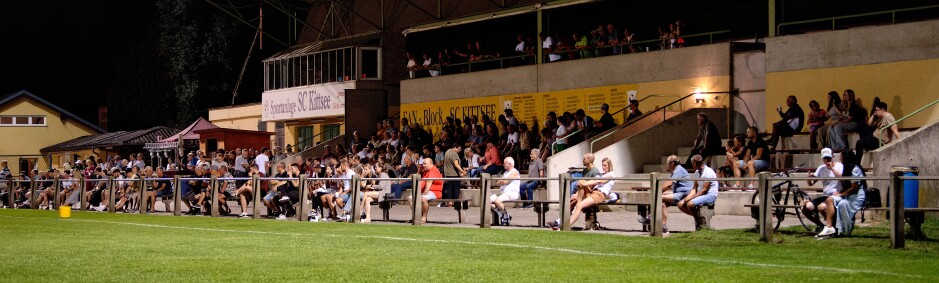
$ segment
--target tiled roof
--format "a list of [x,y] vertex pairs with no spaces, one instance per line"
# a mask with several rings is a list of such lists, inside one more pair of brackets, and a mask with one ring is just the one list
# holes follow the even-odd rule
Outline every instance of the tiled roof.
[[148,129],[133,131],[124,131],[94,135],[80,137],[41,149],[41,152],[50,152],[98,147],[120,146],[141,145],[148,143],[156,142],[160,138],[166,137],[174,134],[178,130],[167,127],[159,126]]

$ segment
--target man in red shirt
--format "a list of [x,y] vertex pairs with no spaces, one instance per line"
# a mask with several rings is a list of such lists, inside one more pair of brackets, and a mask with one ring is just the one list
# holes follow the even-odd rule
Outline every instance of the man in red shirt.
[[[428,201],[441,198],[443,187],[443,180],[437,180],[429,181],[421,180],[419,186],[420,192],[422,196],[421,200],[422,208],[421,224],[426,223],[427,214],[429,209]],[[421,165],[422,178],[443,178],[443,177],[438,168],[435,167],[433,158],[423,158]]]

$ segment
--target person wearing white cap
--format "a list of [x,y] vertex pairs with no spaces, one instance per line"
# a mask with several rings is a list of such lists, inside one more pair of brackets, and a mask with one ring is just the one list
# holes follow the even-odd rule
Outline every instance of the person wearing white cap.
[[[819,227],[825,226],[820,232],[818,236],[828,236],[836,232],[833,226],[833,222],[835,214],[835,208],[826,202],[829,197],[841,191],[842,185],[842,181],[832,180],[821,180],[824,187],[822,196],[804,203],[802,209],[804,215]],[[833,160],[833,154],[831,148],[825,148],[821,150],[821,157],[823,164],[818,167],[815,172],[809,174],[810,177],[829,178],[841,177],[843,172],[843,164]],[[823,225],[820,219],[820,214],[825,215],[826,224]],[[811,180],[807,182],[811,186],[818,182],[815,180]]]

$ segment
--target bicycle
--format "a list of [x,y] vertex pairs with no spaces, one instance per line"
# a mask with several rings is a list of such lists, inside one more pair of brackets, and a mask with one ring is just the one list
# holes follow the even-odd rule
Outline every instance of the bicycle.
[[[774,215],[775,220],[774,230],[778,230],[786,215],[795,215],[803,227],[809,231],[814,231],[814,227],[810,227],[811,222],[807,221],[802,214],[801,207],[805,200],[809,198],[808,194],[802,190],[790,180],[787,180],[771,187],[773,195]],[[752,195],[751,204],[755,205],[751,209],[751,214],[754,219],[759,219],[759,214],[758,205],[760,200],[759,195],[759,190]],[[805,164],[801,164],[786,171],[773,174],[772,177],[789,177],[793,173],[800,171]],[[795,212],[787,212],[790,199],[793,205],[798,207],[792,208]],[[785,186],[785,195],[783,195],[783,186]]]

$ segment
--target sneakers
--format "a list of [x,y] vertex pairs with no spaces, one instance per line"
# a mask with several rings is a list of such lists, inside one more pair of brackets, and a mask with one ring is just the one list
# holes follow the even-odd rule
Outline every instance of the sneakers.
[[665,223],[664,225],[663,223],[662,228],[662,232],[663,236],[665,234],[669,234],[669,231]]
[[641,224],[646,225],[651,223],[651,221],[649,217],[641,217],[636,220]]
[[558,230],[560,229],[560,225],[559,221],[561,220],[554,220],[556,221],[549,222],[548,225],[552,230]]
[[281,214],[275,219],[280,220],[286,220],[287,218],[285,214]]
[[836,231],[833,227],[826,227],[817,235],[820,237],[832,236],[833,235],[837,232]]
[[526,204],[521,208],[526,209],[530,209],[534,207],[534,205],[532,204]]
[[280,200],[280,202],[286,202],[290,200],[291,199],[287,196],[283,196]]
[[248,216],[246,212],[242,212],[239,216],[239,218],[247,218]]
[[311,222],[318,222],[320,221],[320,217],[319,213],[315,210],[314,210],[310,212],[308,216],[308,220]]

